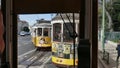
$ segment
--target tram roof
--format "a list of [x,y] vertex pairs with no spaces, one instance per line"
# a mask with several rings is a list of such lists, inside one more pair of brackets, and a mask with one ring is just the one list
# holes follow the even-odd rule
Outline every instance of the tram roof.
[[43,19],[37,20],[36,19],[37,23],[50,23],[51,21],[50,20],[46,20],[42,18]]
[[38,24],[36,24],[31,28],[51,28],[51,24],[49,23],[42,23]]
[[[73,19],[73,13],[62,13],[61,14],[63,18],[63,19],[67,19],[68,20],[67,16],[65,15],[67,14],[69,17],[69,19]],[[51,19],[54,20],[61,20],[62,19],[60,15],[60,13],[59,13],[53,18]],[[79,20],[79,15],[80,17],[79,13],[74,13],[76,15],[74,15],[76,20]]]

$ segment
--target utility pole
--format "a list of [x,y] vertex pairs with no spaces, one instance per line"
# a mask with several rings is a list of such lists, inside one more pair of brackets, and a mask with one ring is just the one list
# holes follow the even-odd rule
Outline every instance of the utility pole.
[[104,43],[105,39],[105,0],[103,0],[102,3],[103,3],[102,8],[103,9],[102,12],[102,36],[101,34],[102,38],[101,40],[102,44],[103,52],[105,51],[105,43],[104,45],[105,41]]

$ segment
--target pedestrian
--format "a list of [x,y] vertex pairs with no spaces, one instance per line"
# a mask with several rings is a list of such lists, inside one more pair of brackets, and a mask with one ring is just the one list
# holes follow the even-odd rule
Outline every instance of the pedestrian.
[[118,62],[120,55],[120,40],[119,40],[116,48],[117,52],[117,57],[116,61]]

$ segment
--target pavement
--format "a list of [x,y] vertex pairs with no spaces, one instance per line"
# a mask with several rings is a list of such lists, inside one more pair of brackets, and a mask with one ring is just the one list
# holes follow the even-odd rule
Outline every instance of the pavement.
[[[117,56],[117,50],[116,52],[117,43],[114,43],[110,41],[106,41],[105,46],[105,51],[109,53],[109,63],[108,63],[104,60],[103,59],[102,47],[101,42],[98,42],[98,60],[101,62],[98,62],[98,67],[100,63],[101,65],[102,63],[103,68],[120,68],[120,62],[118,63],[119,64],[118,66],[116,60]],[[100,68],[99,66],[98,68]],[[119,60],[120,61],[120,58]]]

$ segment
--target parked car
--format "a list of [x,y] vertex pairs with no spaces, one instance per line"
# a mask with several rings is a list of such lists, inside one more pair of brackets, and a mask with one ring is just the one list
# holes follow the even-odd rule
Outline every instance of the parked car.
[[30,35],[32,33],[28,32],[22,31],[20,33],[21,36]]
[[25,36],[25,31],[21,31],[20,34],[21,36]]
[[30,35],[31,33],[30,32],[26,32],[26,35]]

